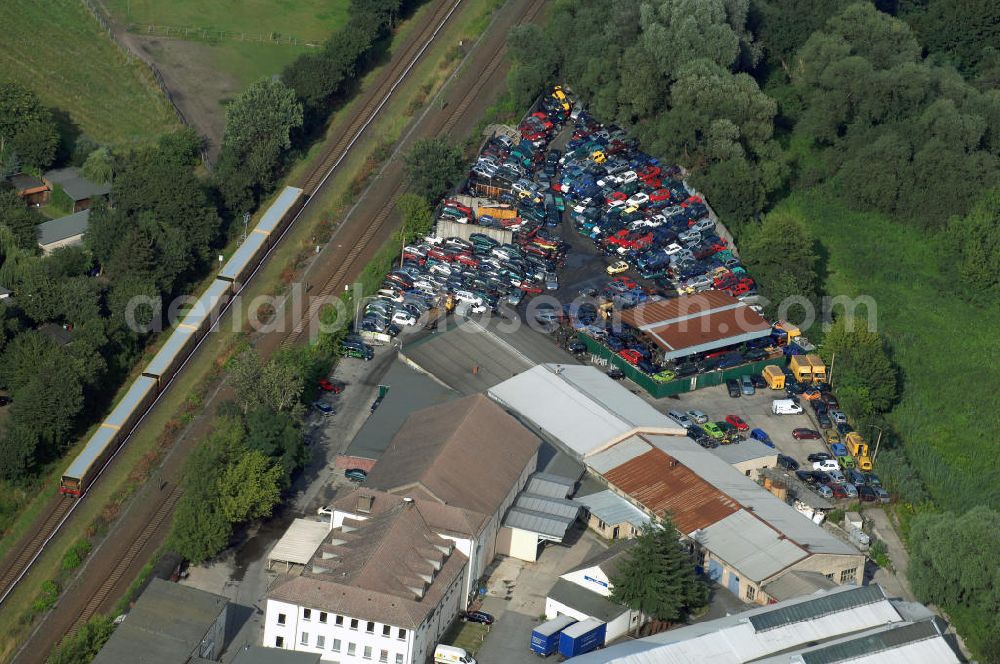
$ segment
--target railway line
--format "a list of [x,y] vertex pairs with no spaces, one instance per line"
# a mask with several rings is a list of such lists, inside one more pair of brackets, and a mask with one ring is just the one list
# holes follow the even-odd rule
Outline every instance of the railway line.
[[[31,639],[43,639],[44,648],[22,647],[16,661],[42,661],[55,640],[52,635],[74,632],[92,616],[104,609],[134,574],[137,560],[145,547],[162,535],[181,491],[172,483],[170,495],[156,504],[139,506],[144,519],[116,539],[114,552],[100,551],[106,559],[88,561],[88,573],[78,581],[77,595],[73,609],[68,597],[60,598],[59,616],[50,616],[52,624],[34,633]],[[311,195],[318,193],[363,134],[459,6],[463,0],[445,0],[434,6],[427,22],[415,28],[415,38],[402,49],[385,76],[363,99],[361,109],[354,115],[338,141],[323,151],[318,163],[300,182],[301,188]],[[323,284],[320,294],[330,296],[346,281],[356,277],[374,249],[381,245],[390,229],[395,200],[405,189],[402,169],[398,166],[379,192],[379,203],[362,215],[345,219],[338,230],[342,242],[327,260],[317,261],[322,273],[308,275],[313,284]],[[452,132],[488,83],[496,77],[506,46],[506,32],[516,23],[534,20],[547,0],[512,0],[510,11],[488,44],[483,42],[473,65],[459,77],[464,88],[447,91],[457,103],[443,106],[446,112],[426,114],[418,123],[420,136],[436,136]],[[0,576],[0,601],[8,596],[75,508],[85,497],[77,499],[62,497],[53,501],[41,527],[11,554]],[[291,334],[267,334],[257,348],[265,355],[281,344],[300,342],[310,319],[319,314],[318,304],[292,326]],[[260,261],[266,260],[274,246],[311,200],[303,195],[301,205],[273,241],[269,240]],[[176,369],[180,370],[199,347],[200,341]],[[253,277],[258,265],[245,278]],[[179,460],[172,474],[177,477]]]

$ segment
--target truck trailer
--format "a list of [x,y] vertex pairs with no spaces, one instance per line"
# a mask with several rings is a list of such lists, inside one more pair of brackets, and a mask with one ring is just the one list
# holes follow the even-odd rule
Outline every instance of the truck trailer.
[[543,656],[547,656],[558,650],[561,632],[566,628],[577,622],[573,617],[562,615],[545,622],[535,628],[531,633],[530,648],[533,653]]
[[570,625],[562,631],[559,638],[559,653],[565,657],[572,657],[583,654],[604,646],[606,634],[606,623],[592,618]]

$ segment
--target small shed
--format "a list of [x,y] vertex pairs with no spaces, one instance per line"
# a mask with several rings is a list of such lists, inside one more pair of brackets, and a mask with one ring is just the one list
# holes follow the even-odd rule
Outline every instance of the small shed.
[[44,174],[43,179],[50,189],[55,191],[58,186],[72,202],[72,212],[78,212],[88,209],[91,205],[94,199],[105,196],[110,192],[110,185],[94,182],[84,177],[78,168],[72,167],[50,170]]
[[90,209],[85,209],[73,214],[45,222],[37,226],[38,243],[45,255],[49,255],[58,248],[77,245],[83,243],[83,237],[88,228]]
[[268,569],[272,568],[275,562],[284,563],[287,572],[293,565],[302,566],[307,565],[332,528],[327,522],[297,518],[276,544],[268,557]]
[[49,187],[43,182],[26,174],[20,173],[9,177],[9,181],[18,195],[24,200],[26,204],[37,207],[48,203],[50,192]]

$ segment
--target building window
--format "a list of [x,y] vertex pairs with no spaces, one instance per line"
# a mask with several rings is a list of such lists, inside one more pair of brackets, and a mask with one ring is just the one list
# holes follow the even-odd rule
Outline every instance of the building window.
[[834,573],[829,573],[824,575],[827,578],[832,581],[834,580]]
[[358,619],[351,619],[350,624],[350,629],[355,631],[358,629],[358,625],[359,623]]
[[400,640],[405,640],[406,638],[406,630],[402,628],[401,627],[398,631],[398,636],[396,637]]
[[356,644],[352,642],[348,643],[347,655],[350,656],[355,656],[356,652]]
[[321,635],[317,635],[316,642],[316,649],[325,649],[325,636]]
[[301,633],[300,641],[301,645],[309,646],[309,634],[305,632]]
[[382,635],[385,637],[390,637],[391,633],[391,626],[387,625],[384,625],[382,631]]
[[856,576],[857,568],[850,568],[852,569],[843,570],[840,575],[840,583],[852,583],[856,581]]
[[338,652],[338,654],[341,650],[341,640],[339,639],[333,639],[332,642],[332,648],[331,648],[333,652]]
[[380,653],[379,662],[383,664],[387,664],[388,660],[388,651],[386,650],[381,650]]
[[747,470],[746,469],[745,474],[748,478],[751,474],[751,470]]
[[328,618],[328,614],[325,612],[320,612],[319,618],[319,622],[324,624],[327,623]]
[[282,636],[277,636],[275,642],[275,647],[278,648],[283,648],[284,646],[284,637]]
[[746,599],[751,601],[755,600],[756,594],[756,589],[753,585],[748,585],[746,589]]
[[370,621],[366,623],[366,632],[370,634],[374,634],[375,628],[375,623]]
[[277,624],[280,625],[285,625],[286,623],[286,614],[282,613],[279,613],[277,619]]
[[403,664],[404,660],[404,655],[401,653],[397,653],[395,656],[395,663],[398,664]]
[[367,660],[371,660],[372,658],[372,647],[370,646],[365,646],[363,652],[363,659]]
[[306,608],[304,609],[303,610],[303,620],[306,621],[310,621],[311,619],[311,609]]
[[335,616],[335,625],[338,626],[343,626],[344,621],[344,617],[340,615]]

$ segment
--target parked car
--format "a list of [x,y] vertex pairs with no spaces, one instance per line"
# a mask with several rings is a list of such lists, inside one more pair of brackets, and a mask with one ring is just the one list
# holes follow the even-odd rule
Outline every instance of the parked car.
[[779,454],[777,460],[778,465],[783,468],[790,471],[795,471],[799,469],[799,465],[797,461],[793,458],[787,455]]
[[751,377],[747,375],[740,376],[740,387],[743,395],[749,396],[755,394],[756,389],[752,382]]
[[322,414],[327,416],[335,414],[335,409],[330,405],[324,402],[320,401],[316,401],[311,405],[318,411]]
[[688,417],[696,423],[699,424],[703,424],[709,420],[708,416],[703,412],[699,410],[688,410],[687,413]]
[[807,455],[807,461],[812,462],[830,460],[834,459],[832,455],[826,452],[818,452]]
[[757,440],[767,446],[773,448],[775,447],[773,442],[765,431],[759,428],[756,428],[751,431],[750,436],[753,439]]
[[344,385],[339,383],[334,383],[325,378],[318,381],[318,386],[320,390],[337,394],[341,393],[344,389]]
[[742,393],[739,383],[734,379],[727,379],[726,382],[728,393],[731,398],[739,398]]
[[725,435],[724,431],[716,423],[712,422],[706,422],[703,426],[703,428],[708,435],[716,439],[722,439]]
[[367,479],[367,473],[365,470],[357,468],[350,468],[345,470],[344,474],[346,478],[350,480],[358,483],[363,482]]
[[[809,485],[813,485],[816,484],[816,479],[812,471],[803,469],[795,471],[796,478]],[[780,457],[779,462],[780,464]]]
[[685,413],[678,411],[672,410],[667,412],[667,416],[681,426],[685,428],[692,427],[694,423]]
[[797,428],[792,431],[792,437],[797,440],[814,440],[822,438],[819,432],[809,428]]
[[611,275],[615,275],[623,273],[627,271],[630,267],[628,263],[624,261],[618,261],[607,266],[606,270],[607,274]]
[[488,625],[494,624],[495,620],[494,615],[481,611],[466,611],[463,616],[463,621]]
[[749,426],[740,416],[733,414],[729,414],[725,419],[726,422],[732,426],[738,431],[745,431],[749,430]]
[[881,502],[873,487],[865,485],[857,486],[858,498],[863,503],[874,503]]

